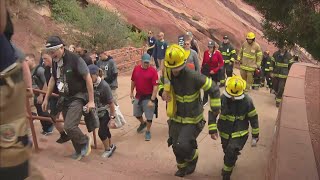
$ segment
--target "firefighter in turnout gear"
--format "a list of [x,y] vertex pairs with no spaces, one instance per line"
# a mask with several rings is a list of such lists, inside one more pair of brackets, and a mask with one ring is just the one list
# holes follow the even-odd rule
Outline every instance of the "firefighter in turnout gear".
[[176,158],[178,170],[174,175],[181,177],[193,173],[195,170],[198,158],[198,148],[196,139],[205,125],[205,122],[203,112],[203,108],[199,94],[201,89],[209,93],[211,109],[208,113],[209,134],[211,134],[211,138],[216,140],[218,137],[217,133],[216,118],[218,116],[221,105],[219,88],[212,79],[186,67],[186,54],[184,49],[176,44],[172,44],[166,51],[164,66],[165,65],[163,92],[162,95],[163,100],[167,101],[167,114],[169,118],[168,122],[169,126],[169,134],[168,145],[172,147]]
[[237,60],[240,61],[240,70],[241,76],[247,83],[246,91],[247,90],[249,90],[253,83],[253,76],[256,69],[260,68],[261,63],[263,55],[259,44],[255,42],[255,35],[252,31],[247,34],[246,40],[247,40],[242,46],[239,52]]
[[293,62],[293,58],[289,51],[288,52],[287,48],[285,44],[284,46],[279,48],[279,50],[274,53],[271,59],[272,59],[271,66],[273,81],[273,89],[275,93],[276,97],[276,106],[279,107],[281,102],[287,77],[289,72],[289,68]]
[[262,80],[261,85],[263,88],[265,84],[265,80],[267,83],[267,88],[272,88],[272,79],[270,75],[270,71],[271,61],[270,53],[269,51],[265,51],[263,57],[261,65],[262,75]]
[[239,76],[234,76],[227,79],[226,84],[225,90],[221,96],[221,113],[218,122],[218,130],[221,138],[221,142],[224,154],[224,165],[222,171],[223,180],[229,180],[233,169],[237,160],[238,156],[246,143],[249,135],[249,123],[251,126],[252,142],[252,146],[255,146],[259,139],[259,132],[258,115],[255,108],[251,98],[247,94],[243,94],[246,87],[246,82]]
[[226,73],[227,77],[232,77],[233,71],[233,65],[235,61],[236,55],[236,51],[230,43],[229,40],[228,36],[224,36],[223,39],[223,43],[220,45],[219,50],[223,56],[224,64],[223,68],[219,71],[220,75],[220,79],[219,77],[220,82],[220,86],[224,86],[226,77],[225,76]]

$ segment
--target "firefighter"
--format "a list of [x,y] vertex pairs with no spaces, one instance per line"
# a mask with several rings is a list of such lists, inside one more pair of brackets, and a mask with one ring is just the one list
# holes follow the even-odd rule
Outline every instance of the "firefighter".
[[287,48],[286,44],[282,46],[280,46],[279,50],[274,53],[271,59],[272,59],[271,66],[272,72],[271,76],[273,77],[273,89],[275,93],[276,97],[276,107],[279,107],[281,102],[287,77],[292,63],[293,63],[293,58]]
[[267,89],[270,88],[271,90],[272,86],[272,79],[270,75],[270,70],[271,60],[270,53],[267,49],[267,51],[265,51],[263,57],[261,65],[262,75],[261,87],[264,87],[265,83],[266,80],[267,83]]
[[222,88],[225,84],[225,79],[226,79],[225,75],[226,73],[227,77],[232,77],[233,71],[233,64],[235,60],[236,56],[236,51],[230,43],[229,40],[228,36],[224,36],[223,39],[223,43],[220,45],[219,50],[223,56],[224,64],[223,68],[220,71],[220,85]]
[[172,44],[166,51],[164,66],[166,67],[165,72],[164,85],[162,96],[163,100],[167,101],[167,114],[169,118],[168,122],[169,126],[169,133],[168,146],[172,146],[176,158],[178,170],[174,175],[181,177],[193,173],[195,170],[198,158],[197,138],[205,125],[203,110],[199,95],[201,89],[209,93],[211,99],[210,100],[211,109],[208,113],[209,134],[211,134],[211,138],[215,140],[218,139],[216,123],[216,118],[219,113],[220,107],[221,105],[219,88],[212,79],[186,67],[186,53],[184,49],[176,44]]
[[246,82],[239,76],[234,76],[227,79],[226,84],[225,90],[221,96],[221,113],[218,120],[218,130],[221,138],[221,142],[224,154],[224,165],[222,170],[222,174],[223,180],[229,180],[233,169],[237,160],[238,156],[246,143],[249,135],[249,122],[252,128],[251,132],[252,136],[252,146],[255,146],[259,139],[259,131],[258,116],[252,100],[247,94],[243,94],[246,87]]
[[253,83],[253,75],[256,69],[260,68],[261,61],[262,59],[262,55],[263,55],[259,44],[255,41],[255,35],[252,31],[247,34],[246,40],[243,44],[239,52],[237,60],[240,61],[240,69],[241,77],[247,82],[246,91],[248,91],[252,85]]

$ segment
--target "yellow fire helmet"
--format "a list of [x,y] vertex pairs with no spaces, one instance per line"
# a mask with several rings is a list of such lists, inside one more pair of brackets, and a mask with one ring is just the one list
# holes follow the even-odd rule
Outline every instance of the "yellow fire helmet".
[[253,32],[249,32],[247,35],[246,39],[250,40],[255,39],[255,34]]
[[226,86],[224,94],[225,95],[230,98],[233,97],[236,99],[242,99],[244,96],[244,91],[246,87],[246,81],[244,80],[239,76],[235,76],[228,78],[226,82]]
[[190,53],[190,51],[185,51],[182,47],[177,44],[171,44],[166,50],[164,62],[165,67],[170,68],[176,68],[182,66],[185,62],[185,60],[189,57]]

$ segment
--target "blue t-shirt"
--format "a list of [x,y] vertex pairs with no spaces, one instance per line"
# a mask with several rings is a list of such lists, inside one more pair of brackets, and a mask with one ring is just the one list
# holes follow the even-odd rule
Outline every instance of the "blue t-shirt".
[[155,37],[148,37],[148,43],[150,47],[154,45],[156,41]]
[[163,41],[162,43],[160,40],[157,40],[155,44],[155,47],[153,53],[153,57],[156,59],[160,60],[165,58],[165,53],[168,45],[167,42]]

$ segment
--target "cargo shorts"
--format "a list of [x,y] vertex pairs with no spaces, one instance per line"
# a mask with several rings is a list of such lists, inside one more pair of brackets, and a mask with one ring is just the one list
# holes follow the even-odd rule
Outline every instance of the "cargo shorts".
[[144,113],[146,119],[148,120],[152,120],[154,115],[155,107],[156,106],[151,107],[151,108],[147,106],[147,105],[150,100],[151,99],[148,99],[142,100],[140,104],[139,103],[139,99],[135,99],[133,103],[133,115],[136,117],[142,117],[143,113]]

